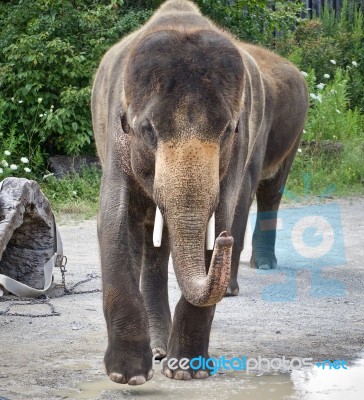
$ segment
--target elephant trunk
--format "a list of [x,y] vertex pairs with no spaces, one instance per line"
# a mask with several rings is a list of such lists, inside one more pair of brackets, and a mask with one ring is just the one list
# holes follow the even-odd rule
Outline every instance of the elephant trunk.
[[154,193],[155,199],[168,225],[173,263],[178,283],[185,298],[192,304],[196,306],[207,306],[215,304],[221,300],[225,293],[230,280],[231,256],[233,238],[228,236],[226,232],[222,232],[216,240],[210,265],[206,272],[205,261],[205,246],[206,232],[208,221],[218,202],[219,190],[219,144],[201,141],[197,139],[190,139],[180,143],[167,142],[159,144],[156,155],[156,165],[154,187]]

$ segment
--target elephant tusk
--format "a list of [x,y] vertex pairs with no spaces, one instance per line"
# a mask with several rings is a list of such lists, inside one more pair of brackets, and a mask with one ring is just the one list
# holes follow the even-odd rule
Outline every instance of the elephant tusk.
[[157,206],[156,211],[154,224],[153,237],[153,241],[154,247],[160,247],[161,245],[162,236],[163,228],[163,217],[161,213],[159,208]]
[[215,239],[215,213],[213,213],[208,223],[206,239],[206,249],[208,250],[212,250],[214,249]]

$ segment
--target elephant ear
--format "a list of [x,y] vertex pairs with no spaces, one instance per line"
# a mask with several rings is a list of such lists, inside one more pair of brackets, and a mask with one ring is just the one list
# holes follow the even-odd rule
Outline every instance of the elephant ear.
[[114,141],[115,148],[117,153],[118,162],[120,163],[119,166],[127,175],[132,176],[131,160],[130,155],[130,141],[128,133],[124,131],[120,123],[119,129],[114,131],[115,136]]
[[132,176],[132,172],[130,154],[130,138],[129,134],[130,130],[130,125],[127,116],[127,107],[126,103],[124,90],[122,89],[121,101],[118,102],[117,105],[110,116],[110,119],[113,126],[111,131],[114,136],[114,141],[110,141],[110,145],[115,147],[115,149],[110,149],[111,152],[116,151],[117,159],[119,166],[127,175]]
[[256,154],[256,149],[261,146],[261,140],[265,140],[266,123],[265,112],[265,90],[263,80],[258,65],[252,56],[244,50],[241,50],[244,66],[245,73],[244,74],[244,108],[248,113],[247,119],[248,137],[248,151],[244,171],[244,175],[249,165],[253,154]]

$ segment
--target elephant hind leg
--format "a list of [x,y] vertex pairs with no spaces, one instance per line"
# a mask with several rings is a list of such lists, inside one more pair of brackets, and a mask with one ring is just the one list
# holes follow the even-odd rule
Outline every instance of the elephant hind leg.
[[250,267],[261,269],[274,269],[277,265],[277,260],[275,254],[275,247],[277,223],[277,215],[283,193],[284,186],[286,182],[299,143],[298,141],[292,150],[283,162],[274,177],[260,181],[256,192],[257,204],[257,218],[253,235],[252,246],[252,254],[250,262]]

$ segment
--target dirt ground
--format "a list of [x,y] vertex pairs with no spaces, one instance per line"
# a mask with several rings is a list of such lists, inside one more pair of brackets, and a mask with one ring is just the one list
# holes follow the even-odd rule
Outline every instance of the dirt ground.
[[[247,234],[247,247],[242,256],[239,277],[240,292],[238,297],[224,298],[217,306],[211,334],[210,356],[241,357],[245,355],[257,357],[311,357],[316,361],[340,359],[355,360],[364,349],[364,196],[350,199],[325,202],[323,210],[337,202],[341,211],[343,238],[345,245],[346,262],[334,267],[322,268],[322,279],[332,283],[331,292],[313,292],[312,270],[305,268],[295,269],[296,254],[290,247],[278,260],[280,267],[272,273],[261,273],[249,267],[251,228]],[[152,380],[141,387],[135,388],[108,383],[106,379],[103,364],[103,354],[106,347],[106,329],[103,317],[100,291],[56,297],[61,294],[61,290],[53,290],[49,299],[34,302],[15,300],[8,297],[0,298],[0,312],[9,311],[0,316],[0,396],[12,400],[34,399],[41,400],[88,398],[92,399],[161,398],[163,393],[172,399],[179,390],[185,392],[185,398],[192,398],[191,392],[201,391],[201,398],[233,398],[242,382],[236,375],[216,375],[204,381],[178,382],[169,380],[156,371]],[[77,292],[100,289],[100,271],[96,230],[96,219],[79,222],[64,222],[59,226],[68,260],[66,282],[68,288],[84,280],[88,281],[73,288]],[[171,309],[173,310],[180,294],[171,265],[169,287]],[[61,281],[60,271],[55,271],[55,281],[58,285]],[[282,292],[274,290],[290,278],[290,285],[281,286]],[[226,388],[216,397],[221,384]],[[30,314],[34,316],[19,316],[13,314]],[[88,384],[89,395],[84,394]],[[275,380],[289,379],[285,376]],[[282,237],[285,243],[290,238]]]

